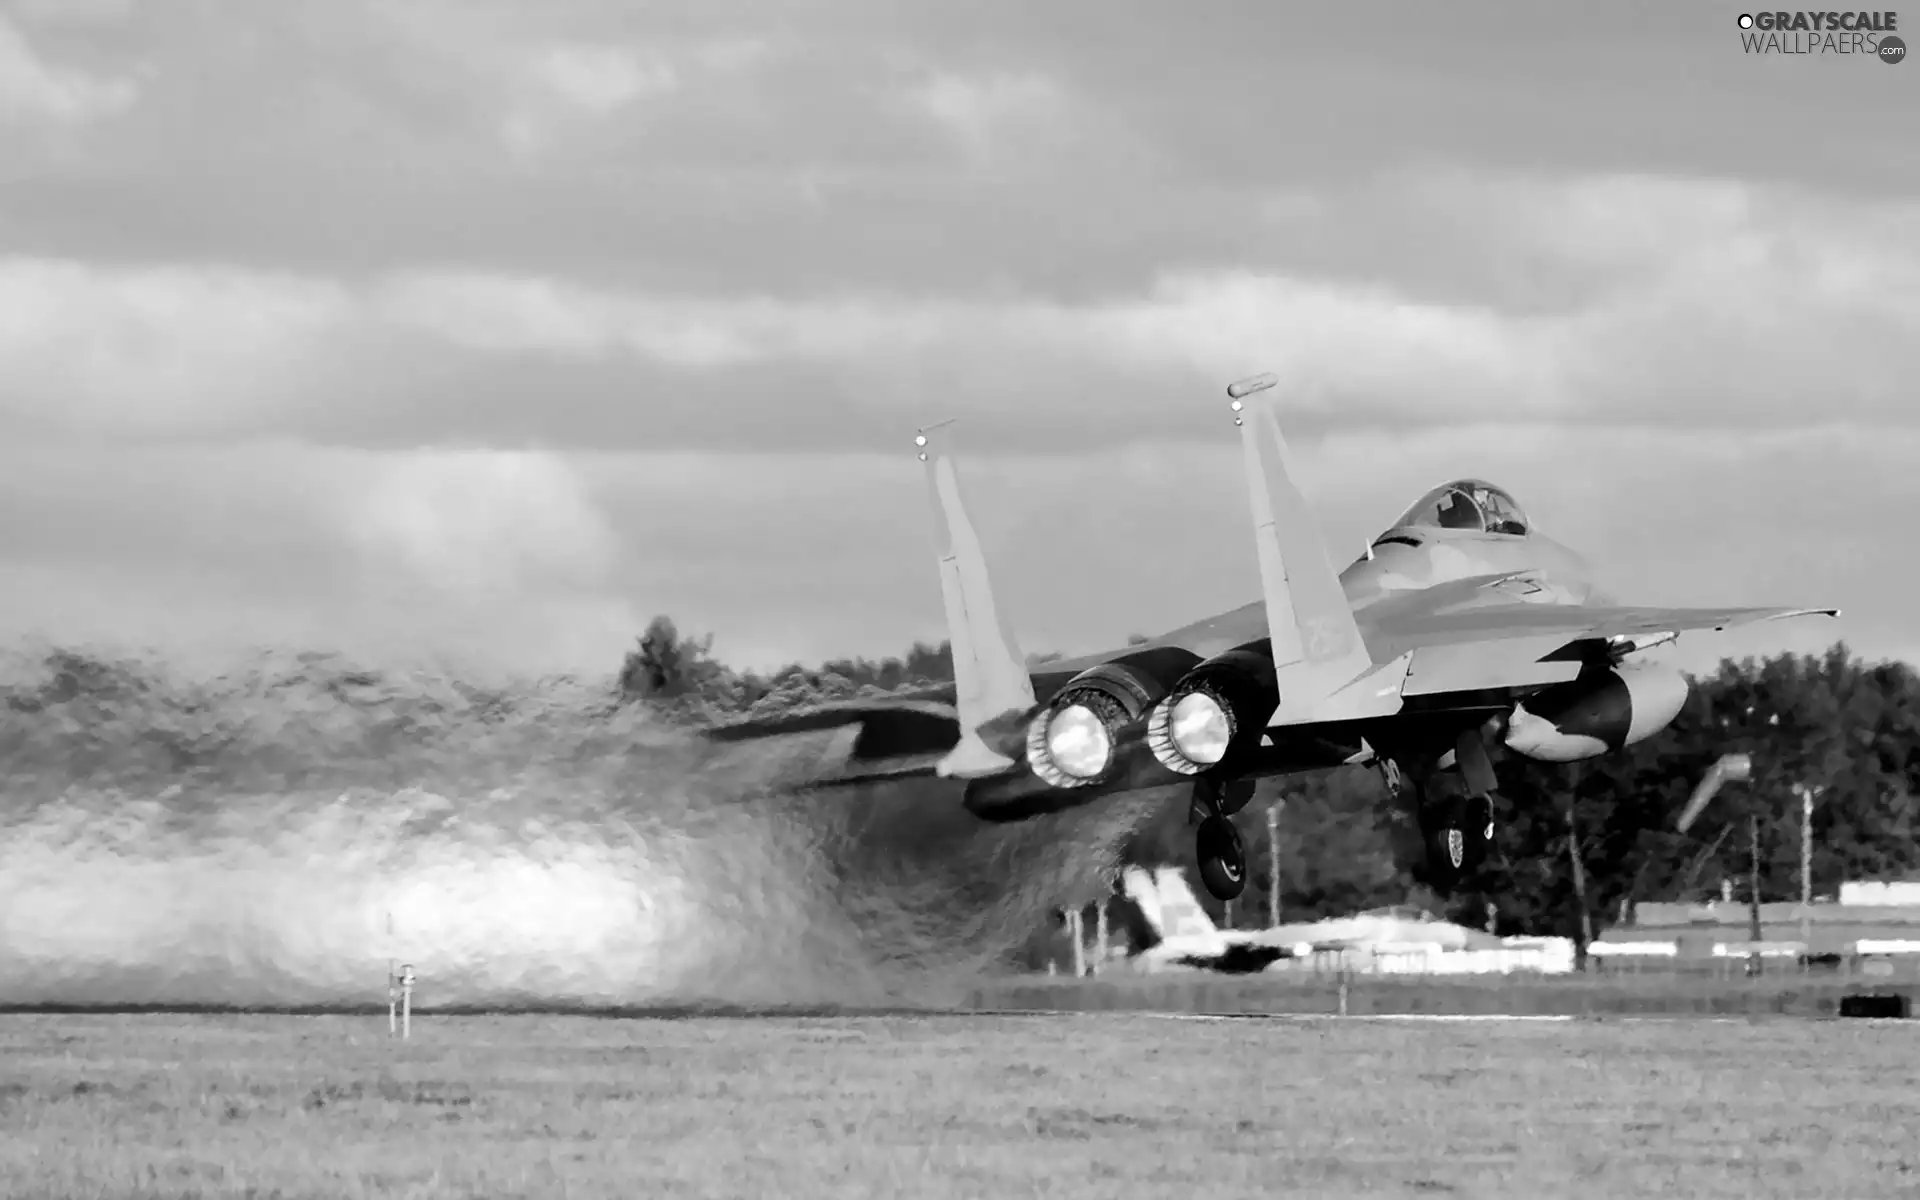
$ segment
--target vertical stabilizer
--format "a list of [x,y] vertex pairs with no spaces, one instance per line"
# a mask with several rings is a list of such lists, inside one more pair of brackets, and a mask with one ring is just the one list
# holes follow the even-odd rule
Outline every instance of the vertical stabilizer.
[[1262,395],[1278,382],[1271,374],[1240,381],[1228,387],[1241,434],[1262,586],[1281,703],[1271,723],[1285,724],[1379,716],[1397,711],[1411,655],[1377,668],[1370,656],[1336,570],[1304,498],[1293,481],[1290,457],[1271,398]]
[[981,726],[1010,712],[1026,712],[1036,704],[1032,683],[1013,632],[995,603],[984,552],[964,504],[952,449],[950,421],[921,429],[916,439],[920,459],[926,464],[935,520],[935,539],[954,668],[960,741],[937,768],[941,775],[971,777],[994,774],[1013,766],[1013,760],[989,747],[977,732]]
[[1157,940],[1164,939],[1167,933],[1167,927],[1162,915],[1159,896],[1152,874],[1148,869],[1138,866],[1127,866],[1122,872],[1122,885],[1125,896],[1138,908]]
[[1151,869],[1139,866],[1127,866],[1122,873],[1122,884],[1125,895],[1139,910],[1158,940],[1188,942],[1210,939],[1219,932],[1178,868],[1166,867]]
[[1164,867],[1154,871],[1154,887],[1158,904],[1159,927],[1163,937],[1170,940],[1208,938],[1218,934],[1219,929],[1207,914],[1180,869],[1172,867]]

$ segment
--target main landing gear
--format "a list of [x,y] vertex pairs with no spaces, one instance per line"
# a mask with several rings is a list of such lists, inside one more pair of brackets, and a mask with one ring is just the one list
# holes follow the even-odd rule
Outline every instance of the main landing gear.
[[1243,844],[1236,828],[1228,818],[1246,806],[1254,792],[1253,780],[1238,780],[1222,783],[1202,778],[1195,781],[1189,824],[1196,824],[1196,857],[1202,882],[1214,897],[1224,902],[1235,899],[1245,890],[1246,862]]
[[1437,889],[1449,891],[1483,866],[1491,852],[1495,830],[1492,795],[1478,797],[1464,796],[1448,801],[1444,800],[1426,806],[1422,814],[1422,830],[1427,850],[1429,879]]
[[1496,828],[1496,779],[1478,729],[1462,735],[1452,756],[1450,768],[1434,767],[1417,775],[1406,772],[1392,758],[1381,761],[1382,773],[1390,793],[1397,799],[1410,792],[1422,838],[1425,882],[1446,894],[1479,870],[1491,855]]

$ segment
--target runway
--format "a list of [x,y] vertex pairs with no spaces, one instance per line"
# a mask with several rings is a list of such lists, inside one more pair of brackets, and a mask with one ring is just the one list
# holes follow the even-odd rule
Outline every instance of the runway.
[[[1779,1021],[1836,1020],[1838,1016],[1778,1013],[1726,1014],[1543,1013],[1483,1013],[1177,1012],[1170,1011],[889,1007],[670,1007],[547,1007],[509,1008],[481,1007],[413,1008],[410,1014],[416,1025],[477,1019],[535,1021],[565,1020],[651,1022],[689,1021],[846,1023],[916,1021],[933,1024],[985,1020],[1055,1021],[1113,1025],[1133,1020],[1200,1023],[1459,1025],[1484,1024],[1744,1024]],[[208,1006],[112,1006],[52,1005],[0,1007],[0,1019],[15,1017],[212,1018],[283,1018],[386,1019],[390,1011],[385,1004],[352,1006],[256,1007]],[[1911,1024],[1920,1029],[1920,1024],[1898,1017],[1847,1017],[1849,1023]]]

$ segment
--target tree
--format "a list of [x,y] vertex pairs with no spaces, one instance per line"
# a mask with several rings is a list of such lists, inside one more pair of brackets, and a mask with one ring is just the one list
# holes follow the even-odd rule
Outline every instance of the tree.
[[670,616],[660,615],[653,618],[633,649],[625,656],[619,676],[619,688],[623,700],[648,699],[672,699],[698,692],[702,687],[718,682],[722,671],[710,657],[712,634],[700,639],[683,638]]

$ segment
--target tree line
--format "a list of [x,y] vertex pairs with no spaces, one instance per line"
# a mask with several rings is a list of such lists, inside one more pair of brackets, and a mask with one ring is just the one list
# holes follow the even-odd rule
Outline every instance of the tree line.
[[[1920,870],[1920,676],[1905,662],[1865,662],[1838,642],[1822,654],[1721,661],[1715,673],[1694,677],[1689,701],[1667,731],[1623,751],[1574,764],[1538,763],[1509,754],[1499,764],[1503,805],[1495,853],[1481,874],[1442,903],[1419,884],[1420,840],[1408,815],[1388,801],[1377,771],[1365,767],[1263,780],[1253,801],[1235,818],[1249,850],[1250,880],[1237,907],[1256,920],[1275,888],[1288,918],[1344,914],[1389,904],[1420,903],[1462,923],[1514,932],[1580,937],[1620,922],[1640,900],[1687,901],[1717,896],[1728,883],[1743,900],[1749,895],[1749,816],[1759,826],[1759,891],[1762,901],[1794,900],[1800,895],[1800,785],[1819,789],[1813,819],[1813,894],[1832,894],[1843,880],[1900,878]],[[622,697],[691,723],[770,713],[835,700],[932,690],[953,680],[949,645],[915,644],[904,656],[791,665],[765,675],[734,670],[711,655],[711,638],[690,638],[659,616],[627,655],[618,680]],[[1136,834],[1124,852],[1133,864],[1193,866],[1184,803],[1172,803]],[[1675,830],[1675,820],[1697,782],[1723,753],[1751,753],[1752,779],[1728,786],[1687,834]],[[1267,810],[1279,806],[1277,844],[1269,844]],[[1218,919],[1223,907],[1203,897]]]

